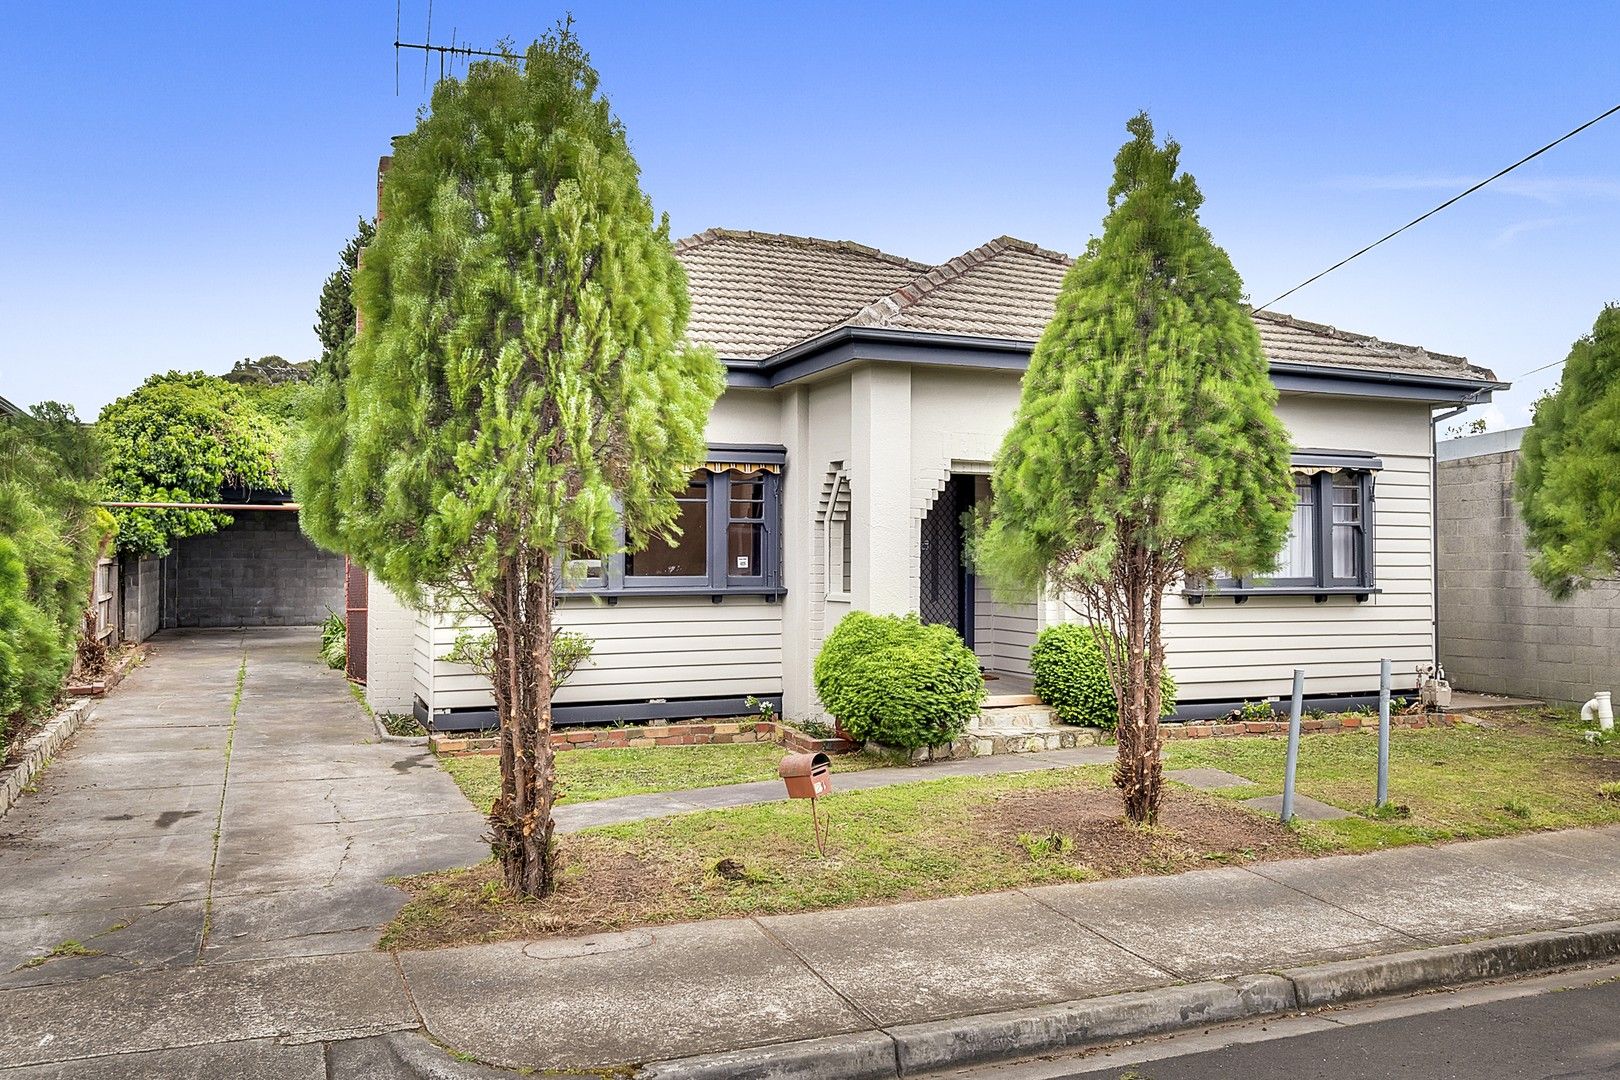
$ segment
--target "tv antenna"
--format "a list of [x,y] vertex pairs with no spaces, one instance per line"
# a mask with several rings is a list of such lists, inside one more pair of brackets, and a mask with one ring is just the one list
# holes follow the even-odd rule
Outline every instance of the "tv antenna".
[[446,62],[449,61],[452,75],[457,58],[463,61],[476,57],[511,59],[513,55],[509,49],[489,50],[474,48],[466,44],[457,44],[457,28],[453,27],[450,44],[433,44],[431,35],[432,29],[433,0],[428,0],[425,37],[421,43],[401,41],[401,0],[396,0],[396,26],[394,38],[396,98],[400,91],[400,50],[415,50],[423,53],[423,91],[428,89],[429,64],[436,54],[439,66],[438,78],[441,82],[446,76]]

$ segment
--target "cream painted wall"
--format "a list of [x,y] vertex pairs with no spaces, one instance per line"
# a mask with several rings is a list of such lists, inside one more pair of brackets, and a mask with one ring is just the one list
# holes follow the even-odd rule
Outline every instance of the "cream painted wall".
[[[715,443],[781,443],[789,450],[783,489],[784,602],[744,613],[736,598],[650,613],[639,602],[602,608],[589,617],[599,632],[625,644],[610,667],[568,689],[568,701],[687,696],[723,685],[728,693],[782,692],[786,716],[818,715],[810,668],[826,632],[851,608],[904,613],[918,606],[920,524],[951,472],[984,473],[1016,409],[1020,382],[1016,373],[859,363],[780,390],[729,390],[716,405],[706,436]],[[1391,655],[1401,676],[1433,657],[1428,408],[1417,403],[1289,394],[1278,408],[1298,446],[1371,451],[1385,459],[1375,492],[1375,572],[1380,593],[1362,604],[1339,596],[1319,605],[1310,597],[1253,598],[1241,606],[1223,598],[1192,606],[1178,595],[1167,598],[1166,621],[1171,663],[1186,702],[1284,695],[1292,666],[1308,667],[1311,693],[1376,689],[1378,657]],[[372,647],[399,652],[414,643],[416,694],[469,705],[487,694],[435,659],[444,627],[379,611],[371,616]],[[981,597],[981,616],[991,634],[984,657],[1003,670],[1017,670],[1038,626],[1074,615],[1056,601],[989,609]],[[830,471],[841,466],[849,472],[854,556],[851,594],[843,599],[827,596],[824,503]],[[694,636],[712,639],[701,649],[685,640]]]

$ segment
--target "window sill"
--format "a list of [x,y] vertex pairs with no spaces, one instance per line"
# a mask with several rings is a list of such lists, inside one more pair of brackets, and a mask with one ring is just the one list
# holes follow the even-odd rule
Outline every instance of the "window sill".
[[728,596],[763,597],[772,602],[781,600],[786,594],[786,589],[778,586],[734,586],[722,588],[707,585],[693,586],[645,587],[612,589],[583,589],[561,590],[557,594],[560,602],[582,599],[601,599],[614,606],[623,599],[669,597],[709,597],[713,603],[720,603]]
[[1215,590],[1185,589],[1181,595],[1189,604],[1196,605],[1207,599],[1217,600],[1230,598],[1235,604],[1245,603],[1250,597],[1283,597],[1310,596],[1320,603],[1334,596],[1352,596],[1360,603],[1383,591],[1379,588],[1364,586],[1303,586],[1290,586],[1219,589]]

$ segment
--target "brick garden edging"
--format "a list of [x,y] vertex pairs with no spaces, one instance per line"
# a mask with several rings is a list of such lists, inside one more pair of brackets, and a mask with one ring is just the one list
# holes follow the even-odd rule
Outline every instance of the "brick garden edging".
[[[1222,737],[1244,735],[1287,735],[1290,721],[1281,719],[1269,721],[1207,721],[1161,722],[1159,726],[1163,739]],[[1301,718],[1302,734],[1354,731],[1378,726],[1378,715],[1339,714],[1320,718]],[[1459,722],[1447,715],[1421,714],[1391,714],[1391,727],[1416,728],[1452,726]]]
[[[783,722],[738,718],[729,720],[653,723],[631,727],[570,727],[551,732],[553,750],[604,748],[636,748],[773,742],[795,752],[851,753],[860,745],[841,738],[817,738]],[[1285,718],[1269,721],[1206,721],[1160,722],[1160,730],[1163,740],[1260,735],[1287,735],[1289,724]],[[499,752],[498,738],[445,734],[433,734],[429,741],[434,753],[443,756],[490,754]],[[1303,734],[1348,732],[1377,727],[1378,716],[1344,715],[1302,719],[1301,728]],[[1418,728],[1452,726],[1460,722],[1451,716],[1428,714],[1392,714],[1391,728]],[[913,760],[930,760],[926,748]],[[1077,738],[1092,729],[1074,728]],[[940,756],[938,760],[971,754]]]
[[[634,748],[761,743],[775,743],[797,752],[845,753],[858,749],[857,745],[846,740],[817,738],[781,722],[737,718],[728,720],[656,723],[631,727],[574,727],[555,730],[550,734],[553,750],[605,748]],[[443,756],[490,754],[499,752],[497,737],[471,737],[453,734],[431,735],[433,753]]]

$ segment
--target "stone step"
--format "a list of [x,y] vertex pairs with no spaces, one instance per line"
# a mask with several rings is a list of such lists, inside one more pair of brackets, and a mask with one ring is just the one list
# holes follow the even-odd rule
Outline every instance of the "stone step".
[[988,706],[982,708],[980,713],[969,722],[969,730],[1008,730],[1012,729],[1047,730],[1061,727],[1056,720],[1055,711],[1049,706],[1035,703],[996,707]]

